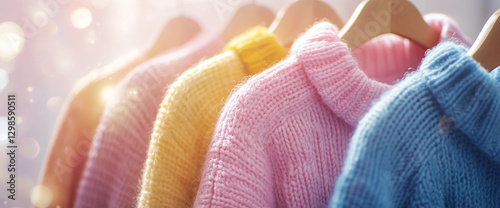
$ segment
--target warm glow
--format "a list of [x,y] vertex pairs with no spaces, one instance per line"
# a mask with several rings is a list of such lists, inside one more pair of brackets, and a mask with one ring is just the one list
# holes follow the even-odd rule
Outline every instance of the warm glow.
[[116,96],[115,88],[109,87],[107,87],[103,89],[101,95],[104,101],[108,102],[114,100],[114,99]]
[[31,191],[30,197],[31,199],[32,204],[36,207],[48,207],[52,201],[53,200],[53,196],[52,192],[48,187],[42,186],[35,186]]
[[86,8],[77,8],[71,15],[71,22],[75,28],[79,29],[83,29],[88,27],[91,24],[92,20],[92,13]]
[[0,60],[9,61],[13,59],[22,51],[24,44],[25,40],[24,38],[24,34],[22,30],[16,23],[12,22],[4,22],[0,24]]

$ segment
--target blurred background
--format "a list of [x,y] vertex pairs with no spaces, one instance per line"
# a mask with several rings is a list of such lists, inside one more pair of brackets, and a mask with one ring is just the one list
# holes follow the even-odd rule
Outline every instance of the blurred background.
[[[165,22],[174,17],[183,14],[197,20],[204,30],[217,31],[221,30],[232,15],[242,4],[255,3],[266,6],[276,12],[293,1],[287,0],[260,1],[256,0],[189,0],[181,1],[159,0],[0,0],[0,151],[1,155],[0,166],[0,207],[30,207],[30,193],[37,182],[39,173],[46,156],[50,137],[62,104],[76,81],[92,71],[112,62],[128,52],[148,48],[156,39]],[[490,15],[500,7],[500,0],[414,0],[413,2],[422,13],[439,12],[453,17],[468,36],[474,40]],[[15,93],[17,97],[17,143],[19,147],[16,160],[17,184],[16,202],[7,199],[6,183],[7,179],[7,157],[5,148],[7,144],[7,97],[8,93]],[[324,0],[334,8],[345,23],[361,0]],[[103,98],[113,92],[103,88]]]

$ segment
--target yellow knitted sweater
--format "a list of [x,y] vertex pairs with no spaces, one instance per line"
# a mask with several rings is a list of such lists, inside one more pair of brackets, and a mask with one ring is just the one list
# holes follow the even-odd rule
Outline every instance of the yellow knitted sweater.
[[190,207],[194,200],[198,186],[202,167],[217,117],[231,91],[248,75],[254,75],[268,68],[286,56],[287,50],[281,47],[274,36],[268,33],[266,28],[256,27],[236,37],[226,45],[224,52],[201,63],[185,72],[172,84],[167,92],[158,112],[150,142],[147,159],[145,164],[140,195],[138,199],[138,207]]

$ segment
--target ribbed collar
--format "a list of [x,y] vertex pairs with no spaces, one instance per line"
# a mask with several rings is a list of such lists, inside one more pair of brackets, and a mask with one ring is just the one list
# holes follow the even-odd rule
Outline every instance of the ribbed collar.
[[299,63],[304,69],[310,82],[316,89],[325,104],[339,117],[351,125],[355,126],[371,105],[372,101],[379,97],[380,94],[388,90],[390,86],[370,79],[361,71],[347,46],[341,40],[338,35],[338,30],[333,24],[326,22],[320,22],[311,27],[307,32],[294,42],[290,53],[296,55]]
[[243,63],[249,75],[256,74],[270,67],[279,61],[287,55],[287,50],[280,45],[274,35],[267,32],[267,28],[261,26],[257,26],[234,38],[225,46],[225,51],[234,51]]
[[500,91],[499,82],[467,54],[467,49],[461,46],[448,42],[441,44],[428,53],[422,64],[422,75],[426,83],[442,109],[453,120],[453,125],[469,137],[475,145],[494,160],[500,163]]

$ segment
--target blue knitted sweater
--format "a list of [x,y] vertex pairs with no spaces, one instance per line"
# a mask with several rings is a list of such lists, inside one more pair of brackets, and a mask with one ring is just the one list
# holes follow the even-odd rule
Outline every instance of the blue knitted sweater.
[[418,70],[399,83],[376,103],[359,123],[350,144],[345,164],[338,180],[329,207],[500,207],[500,68],[489,74],[468,55],[464,47],[448,42],[439,45],[429,52]]

